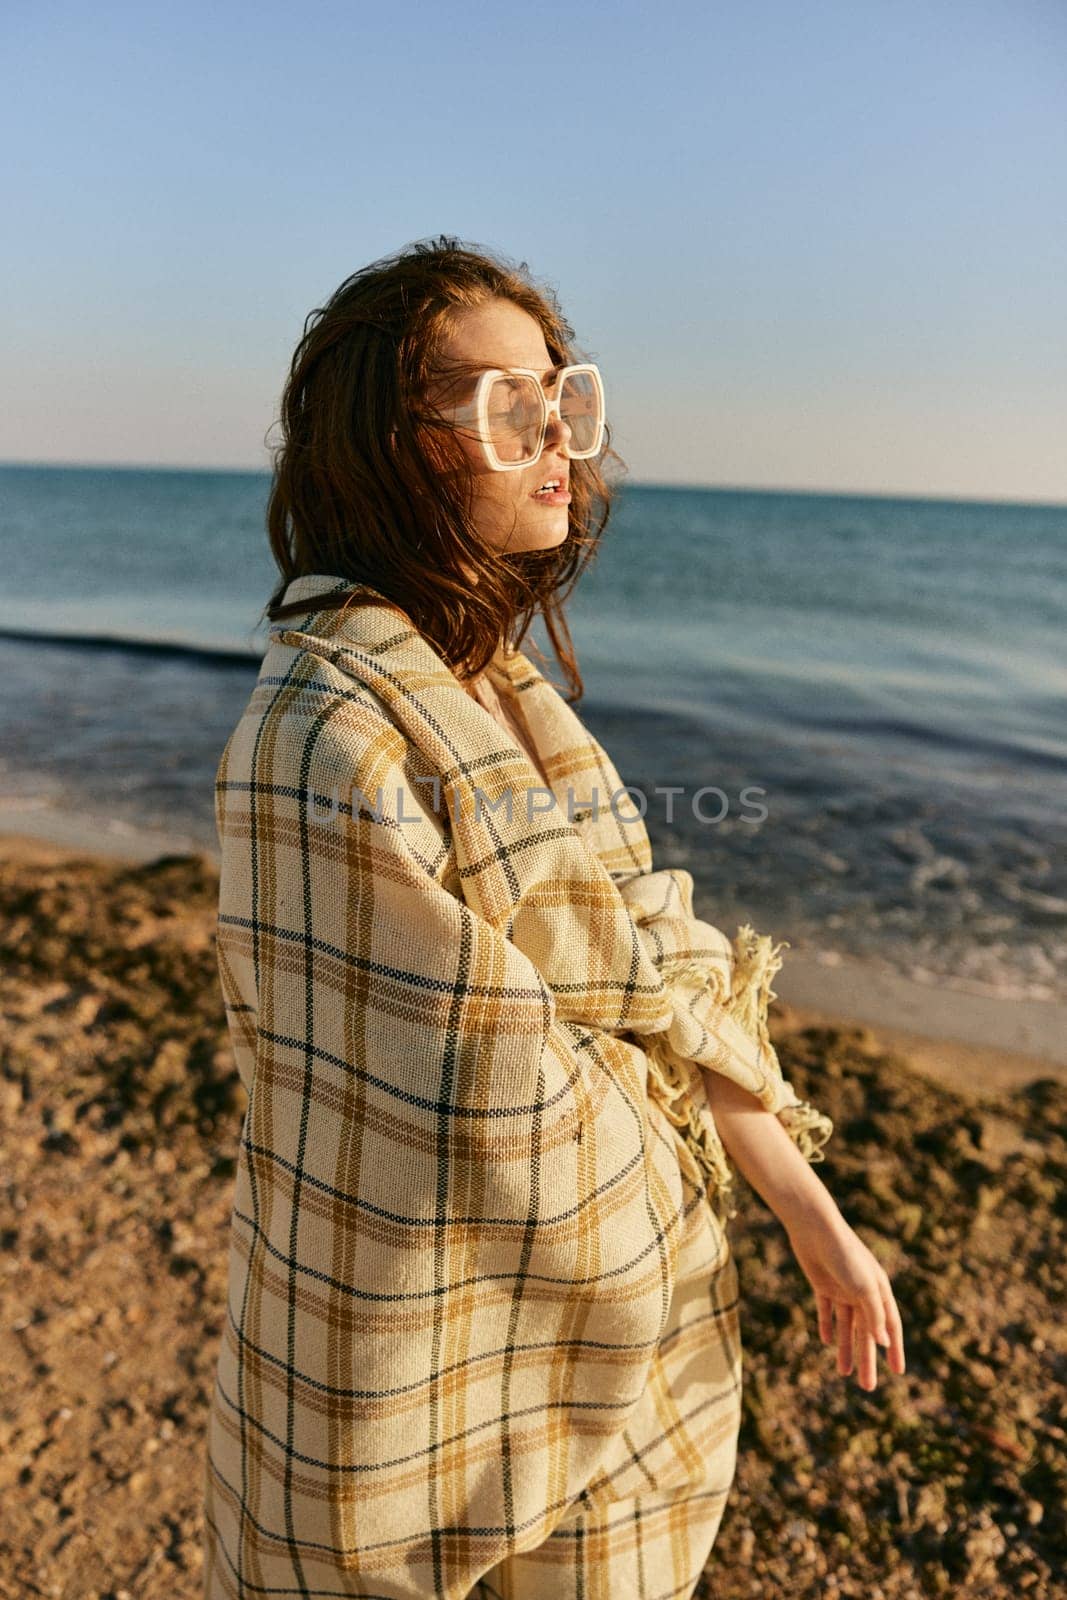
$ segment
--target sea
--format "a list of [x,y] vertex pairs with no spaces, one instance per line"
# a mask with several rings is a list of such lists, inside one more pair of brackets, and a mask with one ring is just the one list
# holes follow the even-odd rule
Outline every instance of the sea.
[[[623,484],[596,558],[568,602],[567,614],[586,691],[577,712],[605,746],[644,813],[657,864],[691,871],[698,914],[732,931],[741,920],[827,958],[866,956],[919,982],[1014,998],[1062,999],[1067,914],[1067,506]],[[248,472],[0,465],[0,827],[64,839],[76,833],[118,853],[158,840],[173,850],[216,850],[212,784],[220,752],[250,693],[268,637],[262,611],[276,580],[264,529],[268,474]]]

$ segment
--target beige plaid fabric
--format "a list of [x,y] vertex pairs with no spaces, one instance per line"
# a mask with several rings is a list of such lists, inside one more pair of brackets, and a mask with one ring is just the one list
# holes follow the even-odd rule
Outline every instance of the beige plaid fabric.
[[[469,1597],[482,1579],[524,1596],[519,1561],[567,1562],[568,1528],[605,1527],[645,1496],[649,1561],[631,1539],[612,1596],[690,1596],[734,1473],[740,1380],[736,1277],[726,1235],[731,1175],[703,1089],[703,1070],[722,1071],[753,1091],[814,1161],[833,1126],[785,1083],[764,1026],[777,951],[746,928],[732,941],[693,914],[690,874],[654,869],[641,815],[603,749],[522,652],[500,665],[500,690],[514,692],[552,790],[524,752],[399,612],[357,603],[275,624],[254,691],[219,761],[215,804],[221,850],[218,957],[229,1028],[249,1102],[239,1148],[230,1244],[228,1302],[210,1418],[205,1478],[206,1596]],[[315,574],[289,584],[287,600],[344,588],[342,579]],[[580,1578],[576,1594],[609,1594]],[[571,1592],[546,1577],[544,1594]]]

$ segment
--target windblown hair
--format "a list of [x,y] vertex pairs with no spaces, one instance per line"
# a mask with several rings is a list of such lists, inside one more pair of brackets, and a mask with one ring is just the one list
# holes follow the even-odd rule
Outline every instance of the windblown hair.
[[[538,613],[564,674],[567,702],[576,704],[584,690],[562,606],[596,554],[616,493],[600,470],[608,458],[626,468],[611,446],[608,426],[601,457],[571,462],[568,537],[546,551],[501,551],[486,544],[471,519],[474,473],[454,431],[430,400],[442,384],[442,351],[455,314],[498,297],[512,302],[538,321],[553,364],[589,359],[574,349],[574,333],[550,288],[535,283],[527,269],[443,235],[412,244],[355,272],[308,318],[283,391],[267,513],[268,536],[281,577],[263,613],[271,622],[310,609],[379,602],[378,594],[399,608],[462,679],[481,673],[501,644],[518,649]],[[285,588],[297,575],[332,573],[351,580],[353,589],[334,596],[281,604]]]

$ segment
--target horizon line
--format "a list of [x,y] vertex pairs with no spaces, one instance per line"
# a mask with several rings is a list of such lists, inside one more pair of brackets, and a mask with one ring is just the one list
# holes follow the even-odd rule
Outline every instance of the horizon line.
[[[890,489],[859,489],[656,480],[624,479],[619,486],[620,491],[630,487],[642,489],[690,490],[697,492],[802,496],[821,498],[881,499],[987,505],[1010,505],[1067,510],[1067,499],[1029,499],[1016,495],[995,496],[961,493],[937,493]],[[0,467],[84,471],[208,474],[271,478],[271,468],[172,463],[36,460],[0,458]]]

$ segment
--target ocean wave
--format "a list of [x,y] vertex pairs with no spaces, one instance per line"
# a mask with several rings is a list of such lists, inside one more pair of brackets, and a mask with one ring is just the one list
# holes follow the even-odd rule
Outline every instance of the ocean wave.
[[213,666],[240,666],[259,665],[264,651],[236,646],[215,646],[189,641],[107,635],[20,630],[0,627],[0,638],[30,645],[59,646],[82,650],[117,650],[136,655],[191,658]]

